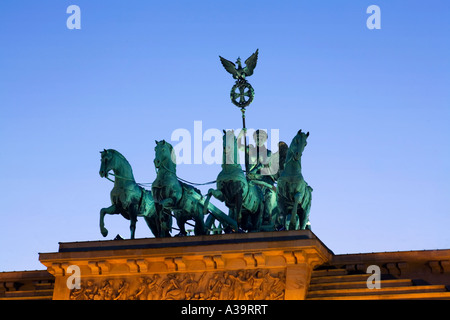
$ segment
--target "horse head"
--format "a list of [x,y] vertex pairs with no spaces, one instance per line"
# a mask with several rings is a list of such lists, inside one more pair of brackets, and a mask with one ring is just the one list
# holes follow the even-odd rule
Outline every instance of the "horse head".
[[102,151],[100,151],[101,157],[101,164],[99,172],[100,177],[107,177],[108,173],[113,169],[114,163],[113,164],[114,160],[113,154],[114,150],[110,149],[105,149]]
[[99,173],[101,178],[105,177],[108,178],[109,171],[114,171],[114,174],[117,178],[117,175],[128,180],[134,180],[132,169],[129,163],[123,155],[119,152],[113,149],[105,149],[102,151],[100,151],[101,157],[101,165]]
[[[163,166],[167,166],[171,167],[176,164],[176,160],[175,153],[173,149],[172,145],[164,140],[158,141],[155,140],[156,145],[155,148],[155,155],[154,164],[157,169],[161,168]],[[171,162],[166,160],[171,159]]]
[[223,136],[223,157],[224,159],[223,164],[237,164],[239,163],[238,156],[238,152],[237,139],[235,135],[234,130],[229,130],[227,131],[223,130],[224,135]]
[[305,148],[307,144],[307,139],[309,136],[309,132],[305,133],[300,129],[297,134],[293,139],[289,147],[289,150],[293,157],[295,161],[299,161]]

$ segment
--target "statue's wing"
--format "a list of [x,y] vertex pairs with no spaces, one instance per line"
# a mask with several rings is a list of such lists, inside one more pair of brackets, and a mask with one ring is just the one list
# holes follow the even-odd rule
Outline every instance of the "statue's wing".
[[227,71],[231,74],[232,74],[235,79],[238,75],[237,74],[236,67],[234,63],[220,56],[219,55],[222,64],[226,70]]
[[[274,175],[275,180],[277,180],[279,176],[284,169],[284,167],[288,150],[288,146],[287,145],[284,141],[280,141],[278,145],[279,150],[275,153],[272,154],[270,158],[271,162],[271,166],[272,168],[277,171],[273,173]],[[278,161],[278,166],[274,165],[273,161]]]
[[245,61],[246,67],[244,68],[244,72],[246,76],[251,76],[253,73],[254,68],[256,67],[258,56],[258,48],[255,53],[254,53]]
[[284,165],[286,160],[287,154],[289,148],[287,144],[283,141],[280,141],[279,144],[279,158],[280,170],[284,170]]

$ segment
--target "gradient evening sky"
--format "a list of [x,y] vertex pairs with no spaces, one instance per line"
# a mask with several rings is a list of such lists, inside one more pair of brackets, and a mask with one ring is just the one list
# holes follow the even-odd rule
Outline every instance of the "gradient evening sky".
[[[240,128],[240,111],[229,102],[229,91],[234,81],[219,63],[219,55],[233,61],[239,56],[244,60],[259,48],[259,59],[255,72],[249,80],[257,94],[247,113],[247,127],[252,128],[279,129],[280,139],[289,143],[299,129],[311,132],[302,161],[304,179],[314,188],[310,220],[313,232],[336,254],[367,252],[450,248],[450,63],[450,1],[229,1],[93,1],[77,0],[31,1],[1,0],[0,8],[0,271],[44,269],[38,260],[38,252],[58,251],[58,242],[102,240],[98,225],[100,208],[110,206],[109,193],[113,184],[99,177],[100,149],[113,148],[121,152],[131,163],[137,182],[152,182],[156,176],[153,164],[155,140],[170,140],[174,129],[185,128],[193,134],[194,121],[202,121],[203,132],[210,128]],[[220,165],[182,164],[177,167],[179,177],[196,182],[214,181],[220,170]],[[129,239],[129,222],[119,216],[106,216],[105,221],[111,240],[117,233]],[[66,28],[67,7],[73,3],[81,8],[81,31]],[[368,30],[366,8],[372,4],[381,7],[381,30]],[[141,217],[137,223],[136,238],[153,237]]]

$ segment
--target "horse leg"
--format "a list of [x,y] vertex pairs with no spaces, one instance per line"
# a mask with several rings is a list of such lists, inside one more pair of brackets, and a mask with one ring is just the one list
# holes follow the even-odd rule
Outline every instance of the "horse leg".
[[307,208],[302,208],[302,215],[300,228],[303,230],[306,229],[311,230],[310,224],[308,224],[309,220],[309,215],[311,204],[310,202],[306,207]]
[[[233,233],[233,231],[237,231],[238,230],[234,230],[229,224],[224,226],[224,233],[229,234],[229,233]],[[228,215],[228,217],[235,221],[236,222],[235,225],[237,225],[237,223],[235,219],[234,220],[235,213],[234,215],[235,209],[233,208],[229,208]]]
[[303,197],[301,206],[300,227],[301,231],[307,229],[311,230],[311,228],[309,222],[309,216],[311,204],[311,194],[312,188],[308,186],[306,186]]
[[135,232],[137,219],[137,215],[135,210],[134,209],[130,209],[129,215],[130,217],[130,239],[135,239]]
[[167,208],[162,210],[161,225],[160,224],[161,232],[161,237],[170,237],[171,235],[170,233],[172,229],[172,218],[171,211]]
[[100,226],[101,234],[105,237],[107,236],[108,232],[108,231],[104,226],[104,216],[107,214],[116,214],[120,213],[116,211],[117,209],[115,205],[114,204],[109,207],[105,208],[102,208],[100,211]]
[[[179,230],[180,232],[175,236],[186,236],[187,234],[187,232],[185,228],[185,223],[187,222],[187,218],[183,217],[181,217],[177,216],[176,219]],[[180,215],[184,215],[182,212]]]
[[294,197],[294,204],[292,210],[290,222],[289,226],[289,230],[295,230],[296,228],[297,211],[298,205],[300,201],[301,197],[301,193],[299,192],[297,192]]
[[156,209],[156,208],[153,201],[148,209],[148,211],[142,213],[141,216],[143,216],[146,223],[149,228],[155,237],[160,237],[159,232],[159,230],[157,226],[158,222],[158,217]]
[[158,202],[154,203],[157,214],[158,233],[160,237],[170,237],[170,232],[172,228],[172,216],[170,213],[171,209],[170,209],[173,205],[174,204],[174,200],[170,198],[167,198],[163,200]]
[[206,215],[208,211],[208,207],[210,200],[211,197],[213,196],[217,199],[222,202],[224,201],[224,197],[222,192],[219,190],[215,190],[211,188],[212,189],[209,189],[205,200],[203,206],[203,215]]
[[264,207],[264,202],[262,202],[259,207],[254,218],[254,220],[252,224],[252,230],[253,232],[257,232],[261,231],[261,227],[264,216],[265,206]]
[[154,204],[156,213],[156,219],[155,217],[156,223],[155,222],[156,226],[155,232],[151,231],[154,233],[155,237],[161,237],[162,235],[162,220],[163,222],[162,215],[164,214],[163,212],[163,208],[159,203],[155,202]]
[[[235,205],[234,211],[235,219],[235,220],[237,223],[238,228],[241,229],[242,217],[243,198],[243,196],[241,192],[237,194],[235,200],[236,200]],[[239,232],[239,230],[236,230],[236,232]]]
[[281,197],[277,197],[277,210],[278,208],[277,215],[275,221],[275,227],[277,231],[280,231],[285,230],[286,226],[286,209],[284,201]]
[[274,216],[276,212],[276,196],[274,192],[267,188],[265,191],[263,201],[263,209],[264,207],[261,225],[261,228],[268,231],[269,230],[274,229]]
[[228,183],[227,184],[226,183],[222,192],[223,195],[226,200],[226,204],[229,209],[229,217],[234,220],[238,225],[238,204],[238,200],[237,198],[239,194],[239,192],[235,195],[233,197],[232,189],[233,191],[234,184],[232,185]]
[[194,232],[195,235],[205,235],[206,233],[206,229],[204,221],[204,215],[203,215],[201,206],[200,205],[197,214],[197,215],[194,219],[195,223]]
[[135,239],[135,232],[137,219],[133,217],[133,218],[130,219],[130,239]]
[[144,219],[147,225],[148,226],[155,237],[160,237],[159,233],[158,235],[158,230],[155,219],[156,218],[152,217],[145,216]]

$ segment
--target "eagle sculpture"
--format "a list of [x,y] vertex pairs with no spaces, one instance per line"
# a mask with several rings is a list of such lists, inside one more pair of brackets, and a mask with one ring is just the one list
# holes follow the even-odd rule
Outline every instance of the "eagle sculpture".
[[256,66],[258,57],[258,48],[255,53],[254,53],[246,60],[245,61],[246,66],[243,68],[241,64],[241,61],[239,57],[238,58],[236,62],[237,66],[232,62],[220,56],[219,56],[222,64],[227,71],[231,74],[232,74],[233,78],[239,80],[244,80],[246,76],[247,77],[252,75],[253,71]]

